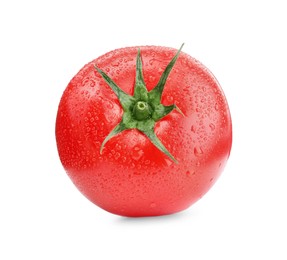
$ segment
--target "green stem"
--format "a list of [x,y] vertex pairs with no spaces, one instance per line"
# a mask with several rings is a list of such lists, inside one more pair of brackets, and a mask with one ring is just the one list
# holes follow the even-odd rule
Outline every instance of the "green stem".
[[133,110],[133,114],[136,120],[137,120],[141,121],[150,117],[151,113],[150,108],[147,102],[142,101],[138,101],[135,105]]

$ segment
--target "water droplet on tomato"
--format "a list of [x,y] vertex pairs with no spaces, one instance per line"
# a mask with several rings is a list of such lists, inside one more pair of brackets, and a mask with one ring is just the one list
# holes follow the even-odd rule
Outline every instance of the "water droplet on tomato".
[[167,96],[167,101],[171,103],[175,100],[174,99],[172,96]]
[[155,80],[155,77],[151,75],[149,77],[149,81],[152,82],[156,81]]
[[121,63],[117,60],[116,60],[111,63],[113,67],[118,67],[120,64]]
[[191,127],[191,131],[195,133],[196,132],[196,128],[193,124]]
[[138,147],[137,146],[133,148],[132,153],[132,158],[137,161],[142,157],[144,153],[143,150],[142,150]]
[[117,161],[120,157],[120,153],[118,152],[116,152],[114,156]]
[[194,176],[195,175],[195,171],[187,171],[186,174],[189,178],[189,176]]
[[107,108],[112,109],[113,109],[114,105],[113,103],[109,101],[107,104]]
[[158,68],[158,72],[161,76],[162,74],[165,69],[164,67],[160,67]]
[[171,166],[172,165],[172,161],[168,159],[165,159],[167,166]]
[[149,62],[150,65],[154,65],[153,64],[155,60],[156,59],[150,59]]
[[150,164],[150,160],[146,160],[145,163],[145,165],[149,165]]
[[152,202],[150,205],[151,208],[155,208],[157,206],[156,203]]
[[201,147],[194,147],[194,155],[198,157],[202,155],[203,153],[203,151]]
[[212,123],[210,123],[209,126],[212,131],[215,130],[215,125]]
[[116,150],[119,150],[117,151],[121,150],[121,145],[117,144],[115,146]]

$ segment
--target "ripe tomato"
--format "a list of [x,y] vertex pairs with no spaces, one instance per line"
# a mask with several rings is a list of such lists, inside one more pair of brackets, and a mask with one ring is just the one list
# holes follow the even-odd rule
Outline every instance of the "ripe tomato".
[[70,82],[64,92],[59,105],[56,122],[56,139],[60,159],[68,175],[79,190],[91,201],[100,207],[112,213],[124,216],[154,216],[174,213],[185,209],[202,197],[212,186],[221,174],[229,157],[232,141],[232,132],[231,117],[226,99],[218,82],[208,69],[198,61],[180,50],[165,47],[143,46],[117,49],[102,56],[85,65]]

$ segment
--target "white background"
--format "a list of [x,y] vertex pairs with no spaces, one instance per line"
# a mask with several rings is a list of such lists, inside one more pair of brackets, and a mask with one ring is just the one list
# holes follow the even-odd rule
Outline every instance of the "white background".
[[[287,188],[287,157],[286,95],[287,83],[287,28],[286,1],[219,1],[167,1],[131,1],[126,0],[78,1],[4,1],[0,3],[0,161],[0,211],[0,259],[198,259],[287,259]],[[177,48],[185,41],[183,51],[198,59],[213,72],[221,84],[227,97],[232,114],[234,139],[230,160],[221,177],[208,194],[190,208],[181,213],[165,217],[133,219],[116,216],[102,210],[85,199],[72,184],[63,169],[58,157],[54,134],[57,107],[63,91],[70,80],[84,64],[109,51],[121,47],[137,45],[160,45]]]

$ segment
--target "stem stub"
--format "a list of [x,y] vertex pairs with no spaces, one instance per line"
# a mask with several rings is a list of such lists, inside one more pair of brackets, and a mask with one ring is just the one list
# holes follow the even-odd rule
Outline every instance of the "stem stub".
[[133,114],[136,120],[142,121],[142,120],[146,119],[151,116],[151,111],[150,107],[148,103],[144,101],[138,101],[135,105],[133,109]]

